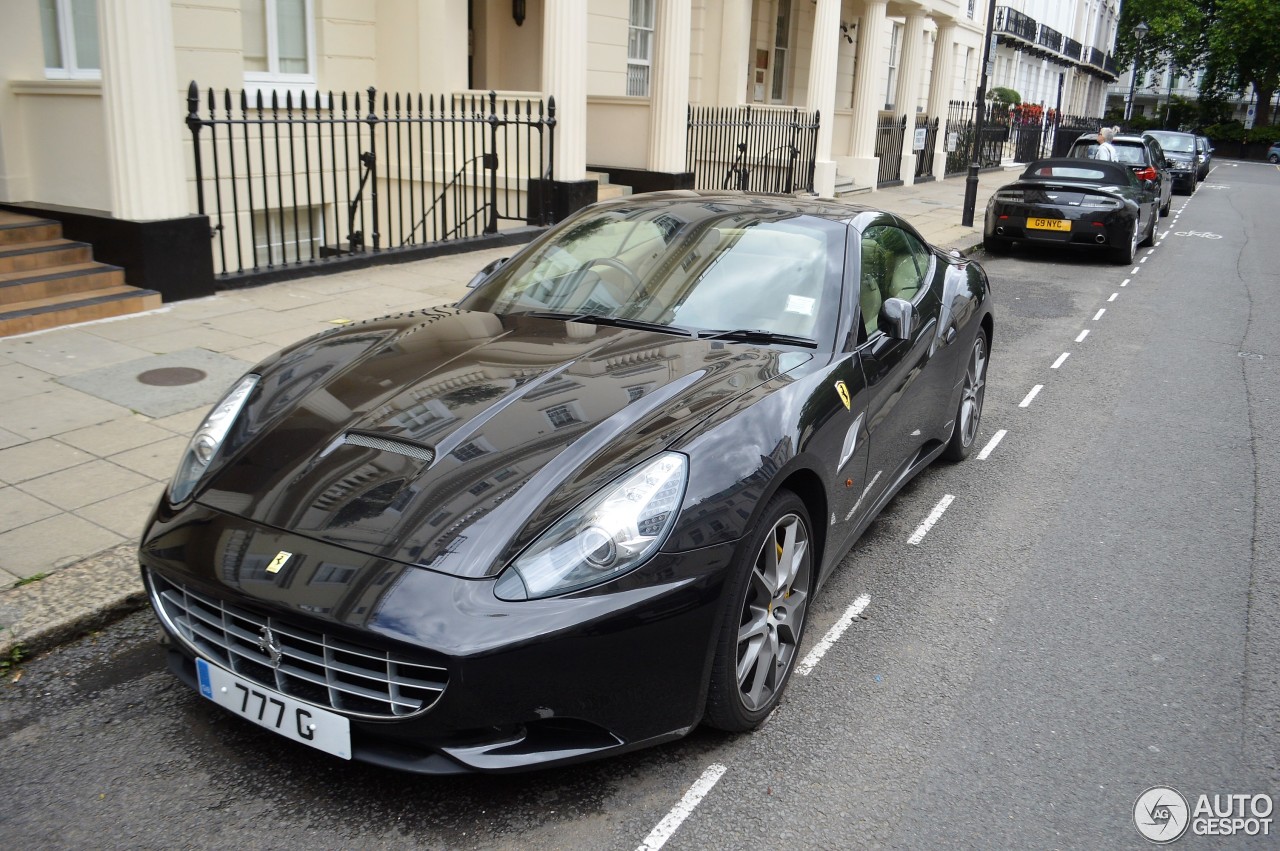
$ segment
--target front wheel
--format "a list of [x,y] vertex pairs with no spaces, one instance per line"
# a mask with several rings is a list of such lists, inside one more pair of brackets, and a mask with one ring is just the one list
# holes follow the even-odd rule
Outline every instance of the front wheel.
[[988,361],[988,345],[986,329],[980,328],[970,353],[952,434],[942,456],[951,461],[962,461],[972,452],[980,422],[985,392],[985,379]]
[[1148,227],[1145,235],[1140,245],[1145,247],[1154,246],[1157,233],[1157,228],[1156,224],[1158,216],[1157,208],[1153,205]]
[[1273,164],[1280,164],[1280,155],[1273,154],[1268,156],[1268,161]]
[[779,702],[797,658],[807,614],[807,606],[812,587],[814,549],[808,512],[799,497],[788,491],[779,491],[767,505],[753,535],[749,536],[731,568],[725,588],[729,608],[718,636],[706,708],[706,724],[730,732],[743,732],[760,726]]

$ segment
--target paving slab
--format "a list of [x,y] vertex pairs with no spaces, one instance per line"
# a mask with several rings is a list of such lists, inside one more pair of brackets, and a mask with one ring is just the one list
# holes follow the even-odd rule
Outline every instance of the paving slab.
[[27,397],[10,406],[0,407],[0,427],[27,440],[35,440],[102,423],[125,418],[131,415],[130,409],[106,401],[89,394],[50,383],[46,392]]
[[28,442],[6,449],[0,449],[0,483],[16,484],[84,463],[93,459],[93,455],[52,437]]
[[[137,359],[126,363],[60,379],[61,383],[154,418],[164,417],[216,402],[228,388],[251,365],[243,361],[201,348],[189,348],[157,356]],[[184,375],[191,377],[189,382],[177,385],[157,384],[148,382],[178,380]],[[195,372],[178,373],[173,370],[190,370]]]

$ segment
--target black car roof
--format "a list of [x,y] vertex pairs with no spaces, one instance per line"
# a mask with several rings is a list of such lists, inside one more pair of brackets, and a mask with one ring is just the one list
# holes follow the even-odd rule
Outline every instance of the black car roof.
[[633,207],[639,205],[659,205],[675,202],[696,202],[749,213],[753,211],[785,211],[847,223],[865,214],[884,216],[903,222],[896,214],[873,207],[834,200],[790,195],[729,191],[685,190],[667,190],[620,197],[610,201],[599,203],[599,207]]
[[[1047,180],[1058,181],[1063,180],[1126,186],[1131,185],[1129,167],[1123,163],[1102,160],[1084,159],[1072,157],[1040,159],[1029,164],[1018,180],[1043,181]],[[1098,173],[1101,177],[1094,177],[1085,175],[1071,176],[1071,171],[1082,172],[1089,171]]]

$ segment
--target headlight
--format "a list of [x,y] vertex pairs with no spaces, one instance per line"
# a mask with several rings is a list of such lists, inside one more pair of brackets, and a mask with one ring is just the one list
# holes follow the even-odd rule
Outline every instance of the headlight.
[[673,525],[683,498],[687,477],[687,460],[682,454],[667,451],[623,475],[564,516],[520,554],[502,573],[495,587],[495,595],[508,601],[538,599],[597,584],[635,568],[658,549]]
[[174,503],[182,502],[189,497],[219,449],[229,430],[259,380],[259,376],[249,375],[243,378],[210,412],[189,443],[169,488],[169,500]]

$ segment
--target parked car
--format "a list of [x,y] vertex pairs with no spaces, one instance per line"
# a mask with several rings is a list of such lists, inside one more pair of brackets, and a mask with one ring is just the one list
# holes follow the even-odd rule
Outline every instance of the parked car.
[[795,665],[814,597],[861,533],[899,489],[937,458],[963,460],[978,434],[993,327],[992,293],[980,265],[930,246],[904,219],[867,208],[781,197],[670,192],[603,202],[574,215],[486,274],[457,306],[418,310],[329,330],[265,359],[240,380],[200,426],[141,538],[141,570],[179,678],[230,713],[334,756],[422,773],[501,772],[585,760],[679,738],[699,724],[740,732],[761,725],[777,705]]
[[1173,181],[1173,192],[1181,194],[1190,194],[1194,191],[1197,180],[1197,139],[1194,134],[1174,131],[1156,130],[1144,131],[1144,136],[1155,139],[1163,149],[1168,160]]
[[1197,173],[1197,180],[1202,181],[1207,177],[1211,169],[1212,159],[1214,148],[1210,140],[1204,136],[1197,136],[1197,160],[1198,164]]
[[[1158,199],[1160,216],[1168,216],[1170,212],[1173,182],[1167,158],[1158,141],[1148,137],[1133,135],[1119,135],[1113,139],[1112,144],[1116,151],[1117,161],[1127,165],[1139,181],[1152,181],[1151,193]],[[1093,159],[1098,146],[1096,134],[1084,134],[1074,141],[1068,152],[1067,157]]]
[[1053,158],[1030,163],[1017,181],[997,189],[988,202],[984,228],[984,248],[991,253],[1005,253],[1014,242],[1095,247],[1107,250],[1116,263],[1132,263],[1139,245],[1153,245],[1158,217],[1156,201],[1149,188],[1140,185],[1132,170],[1122,163],[1074,158]]
[[1280,163],[1280,141],[1275,141],[1271,146],[1267,154],[1267,161],[1274,164]]

